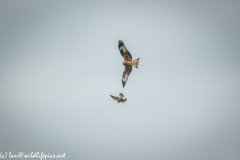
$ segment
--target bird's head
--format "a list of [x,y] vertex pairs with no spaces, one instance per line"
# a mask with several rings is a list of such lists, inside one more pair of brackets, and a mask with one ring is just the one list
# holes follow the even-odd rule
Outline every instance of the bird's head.
[[123,97],[125,96],[121,93],[119,93],[120,98],[121,97]]

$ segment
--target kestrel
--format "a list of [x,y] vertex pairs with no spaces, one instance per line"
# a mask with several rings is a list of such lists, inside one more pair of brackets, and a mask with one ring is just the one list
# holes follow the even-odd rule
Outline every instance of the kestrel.
[[127,99],[123,99],[124,95],[121,93],[119,93],[119,97],[117,97],[110,95],[114,100],[118,101],[118,104],[120,102],[124,103]]
[[122,63],[125,67],[125,68],[122,75],[122,81],[123,89],[125,85],[132,70],[132,66],[136,67],[137,68],[138,68],[139,58],[133,61],[132,62],[132,57],[130,53],[127,49],[122,40],[119,40],[118,45],[119,50],[123,58],[124,58],[124,62]]

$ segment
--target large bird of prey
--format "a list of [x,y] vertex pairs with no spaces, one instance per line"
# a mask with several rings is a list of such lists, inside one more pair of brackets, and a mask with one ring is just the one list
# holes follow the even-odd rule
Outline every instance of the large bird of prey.
[[125,45],[122,40],[119,40],[118,45],[119,50],[121,54],[124,59],[123,66],[124,64],[125,68],[122,75],[122,81],[123,89],[125,85],[132,70],[132,66],[136,67],[137,68],[138,68],[139,58],[133,61],[132,62],[132,57],[130,53],[127,49]]
[[121,93],[119,93],[119,97],[117,97],[110,95],[114,100],[118,101],[118,104],[120,102],[124,103],[127,99],[123,99],[124,95]]

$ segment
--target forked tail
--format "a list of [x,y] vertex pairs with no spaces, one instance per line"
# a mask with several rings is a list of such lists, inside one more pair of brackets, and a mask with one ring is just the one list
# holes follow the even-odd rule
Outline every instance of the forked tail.
[[133,61],[134,62],[133,66],[137,68],[138,68],[139,59],[141,58],[139,58]]

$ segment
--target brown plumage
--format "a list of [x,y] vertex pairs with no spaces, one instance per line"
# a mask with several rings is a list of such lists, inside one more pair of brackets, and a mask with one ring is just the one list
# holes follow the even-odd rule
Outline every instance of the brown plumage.
[[125,45],[122,40],[119,40],[118,47],[121,54],[124,59],[123,66],[124,64],[125,68],[122,75],[122,79],[123,89],[125,85],[132,70],[132,66],[136,67],[137,68],[138,68],[139,58],[133,61],[132,62],[132,57],[130,53],[127,49]]
[[127,99],[123,99],[124,95],[121,93],[119,93],[119,97],[117,97],[110,95],[114,100],[118,101],[118,104],[120,102],[124,103]]

